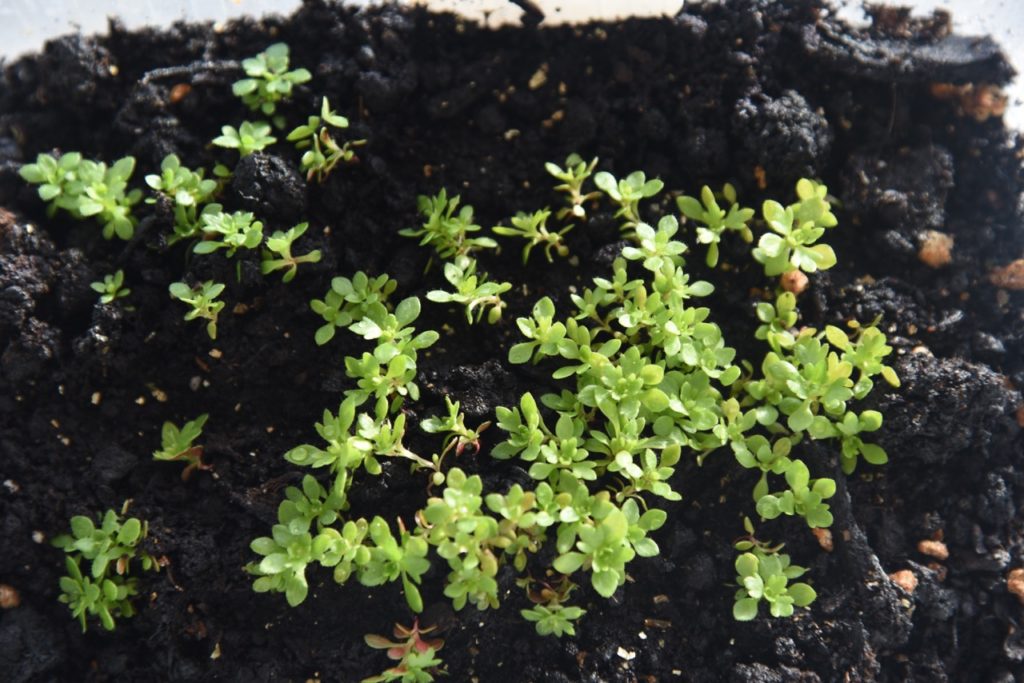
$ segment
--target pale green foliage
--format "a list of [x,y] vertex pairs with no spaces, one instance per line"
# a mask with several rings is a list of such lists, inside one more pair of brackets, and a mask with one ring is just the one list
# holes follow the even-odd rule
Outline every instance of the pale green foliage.
[[90,284],[91,289],[101,294],[100,299],[100,303],[108,305],[120,298],[128,297],[131,293],[131,289],[123,287],[124,281],[124,274],[122,270],[118,270],[112,274],[105,275],[102,282],[94,282]]
[[767,602],[772,617],[791,617],[795,607],[807,607],[817,598],[816,592],[810,585],[801,582],[791,583],[792,579],[801,578],[807,569],[792,564],[789,555],[777,552],[781,546],[772,548],[752,538],[736,543],[736,549],[744,552],[735,560],[736,580],[740,587],[735,596],[733,615],[737,621],[750,621],[757,617],[761,601]]
[[333,339],[337,327],[348,327],[365,316],[369,310],[377,304],[386,307],[388,297],[397,288],[397,283],[384,274],[371,278],[362,271],[358,271],[351,279],[339,276],[332,279],[331,288],[322,300],[313,300],[310,305],[312,310],[323,317],[326,323],[316,331],[315,340],[318,345],[322,345]]
[[808,179],[800,179],[797,184],[796,189],[799,201],[786,207],[772,200],[763,202],[762,215],[771,231],[762,235],[753,251],[754,259],[763,264],[766,275],[773,276],[799,269],[808,273],[828,269],[835,265],[836,257],[831,247],[825,244],[815,244],[827,229],[837,226],[837,219],[831,211],[827,196],[827,188]]
[[191,306],[190,310],[185,314],[184,319],[188,321],[200,318],[208,320],[206,330],[211,340],[215,340],[217,332],[217,322],[220,311],[224,308],[225,303],[216,299],[223,291],[226,285],[212,281],[205,281],[197,289],[189,286],[183,282],[172,283],[169,287],[170,296]]
[[795,343],[795,337],[792,331],[798,319],[795,294],[789,292],[782,292],[778,296],[775,304],[763,302],[756,304],[756,315],[761,324],[754,333],[757,339],[766,341],[775,353],[780,354],[783,350],[792,348]]
[[321,184],[339,163],[348,163],[355,158],[354,147],[365,144],[366,140],[345,141],[341,146],[334,139],[330,132],[330,128],[343,129],[348,128],[349,122],[347,118],[338,114],[331,110],[328,98],[324,96],[320,115],[308,117],[307,123],[297,127],[290,132],[286,139],[295,143],[296,149],[305,150],[301,159],[301,169],[307,173],[307,182],[315,177]]
[[181,475],[183,481],[188,479],[192,472],[197,469],[201,470],[210,469],[202,461],[203,447],[193,443],[202,434],[202,430],[208,418],[208,414],[203,414],[193,420],[188,421],[180,428],[168,420],[163,424],[161,432],[161,448],[153,452],[154,460],[169,462],[176,461],[186,462],[186,466]]
[[292,256],[292,244],[308,230],[308,223],[304,222],[290,228],[287,232],[276,231],[266,241],[261,264],[261,273],[266,275],[277,270],[285,270],[281,280],[286,283],[291,281],[296,275],[299,264],[304,263],[318,263],[321,259],[321,250],[314,250],[302,256]]
[[442,189],[435,197],[422,196],[418,197],[418,208],[425,221],[420,228],[406,228],[399,231],[402,236],[420,238],[420,245],[432,245],[441,259],[450,259],[469,255],[476,250],[497,248],[497,243],[490,237],[470,237],[471,233],[480,231],[482,227],[474,223],[473,206],[465,205],[459,210],[460,196],[448,198],[446,190]]
[[[162,160],[160,174],[150,174],[145,177],[146,185],[173,201],[175,222],[173,233],[168,240],[170,244],[197,236],[200,230],[200,213],[220,189],[217,180],[205,178],[205,171],[201,168],[195,171],[181,165],[180,159],[175,154],[169,154]],[[156,198],[146,198],[146,203],[156,203]]]
[[600,197],[601,193],[596,191],[584,193],[583,188],[586,181],[591,177],[598,162],[597,157],[588,162],[584,162],[578,154],[572,153],[566,159],[564,169],[551,162],[545,163],[545,170],[562,183],[553,188],[568,195],[566,199],[568,206],[559,209],[555,216],[561,221],[570,215],[583,220],[586,216],[585,203]]
[[[53,539],[53,545],[64,550],[67,575],[60,579],[61,594],[59,600],[69,606],[74,617],[78,619],[84,633],[87,628],[87,616],[97,616],[106,630],[113,630],[116,626],[114,615],[129,617],[135,613],[130,599],[138,594],[137,578],[128,576],[133,566],[145,571],[160,569],[156,559],[137,547],[147,534],[147,523],[136,518],[123,519],[113,510],[108,510],[100,520],[99,527],[87,516],[76,516],[71,518],[71,534],[62,534]],[[87,575],[80,570],[82,560],[89,562]]]
[[142,197],[142,190],[127,188],[136,163],[134,157],[124,157],[108,167],[105,163],[82,158],[81,153],[69,152],[57,159],[47,154],[39,154],[35,163],[22,166],[20,176],[28,182],[39,185],[38,193],[41,199],[48,202],[48,215],[54,215],[57,209],[62,209],[78,220],[95,216],[102,225],[104,239],[111,239],[115,236],[128,241],[133,235],[137,220],[132,214],[132,208]]
[[697,243],[708,245],[706,262],[709,267],[715,267],[719,259],[719,244],[725,231],[729,230],[739,233],[745,242],[751,242],[753,238],[752,233],[747,224],[754,215],[754,210],[738,206],[735,188],[727,183],[723,188],[720,196],[730,204],[728,212],[719,207],[718,200],[712,190],[706,185],[702,188],[700,200],[690,196],[679,196],[676,201],[679,209],[684,216],[699,223],[696,232]]
[[217,209],[203,212],[201,216],[201,227],[203,239],[195,244],[193,251],[199,254],[208,254],[220,249],[225,249],[228,257],[233,257],[239,248],[252,249],[259,247],[263,239],[263,223],[255,219],[253,213],[237,211],[232,213],[223,212],[218,205],[209,205]]
[[[295,85],[303,84],[311,80],[311,73],[305,68],[289,70],[289,46],[284,43],[276,43],[271,45],[263,52],[242,61],[242,65],[247,77],[235,82],[232,87],[233,93],[241,98],[249,108],[268,116],[275,114],[279,102],[290,99]],[[275,122],[279,128],[283,126],[283,117],[275,117]]]
[[629,231],[642,221],[639,212],[639,204],[641,200],[655,196],[663,189],[664,183],[659,179],[647,180],[645,173],[641,171],[635,171],[619,181],[610,173],[602,171],[594,175],[594,184],[609,197],[619,208],[615,216],[624,220],[621,227],[624,231]]
[[456,291],[432,290],[427,293],[428,300],[438,303],[456,303],[465,307],[466,318],[469,323],[479,323],[486,313],[487,322],[493,324],[499,321],[505,304],[500,295],[510,290],[512,285],[506,282],[489,282],[486,273],[477,275],[476,271],[477,261],[467,256],[459,256],[455,261],[446,263],[444,267],[444,276]]
[[264,122],[256,122],[244,121],[238,128],[228,125],[221,126],[221,135],[213,139],[212,143],[217,146],[232,149],[238,149],[239,155],[243,157],[262,150],[276,142],[277,138],[272,135],[270,125]]
[[563,257],[568,256],[568,248],[562,240],[562,236],[573,228],[572,224],[556,232],[548,229],[546,224],[551,212],[547,210],[540,210],[530,214],[521,212],[511,219],[512,226],[496,226],[492,228],[493,232],[498,235],[522,238],[527,241],[523,248],[523,264],[527,263],[530,253],[535,246],[544,245],[545,255],[549,263],[553,261],[552,251]]

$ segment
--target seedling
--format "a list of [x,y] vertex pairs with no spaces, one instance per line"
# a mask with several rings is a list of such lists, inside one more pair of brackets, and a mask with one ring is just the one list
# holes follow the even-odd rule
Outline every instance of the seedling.
[[[289,71],[289,46],[284,43],[276,43],[271,45],[263,52],[242,61],[242,66],[246,74],[247,78],[235,82],[232,87],[233,93],[241,98],[250,109],[268,116],[274,115],[277,109],[277,103],[291,98],[294,86],[311,81],[311,74],[306,68],[300,68]],[[280,116],[274,116],[275,125],[279,128],[284,128],[284,119]]]
[[[305,233],[308,227],[308,223],[304,222],[290,228],[287,232],[275,231],[273,235],[266,240],[266,247],[261,264],[261,273],[265,275],[278,270],[285,270],[281,280],[286,283],[291,281],[296,275],[299,263],[318,263],[321,259],[321,250],[314,250],[302,256],[292,256],[292,243]],[[273,254],[277,254],[280,258],[274,258]]]
[[460,456],[467,446],[472,446],[475,452],[480,450],[480,434],[490,426],[490,422],[485,422],[475,429],[470,429],[465,426],[465,416],[460,410],[460,402],[451,400],[449,396],[445,396],[447,414],[425,419],[420,422],[420,427],[427,433],[447,433],[441,455],[441,459],[454,448],[456,456]]
[[201,215],[201,227],[204,239],[195,244],[193,251],[199,254],[208,254],[222,248],[226,250],[226,255],[231,258],[239,248],[253,249],[259,246],[263,239],[263,223],[255,219],[253,213],[237,211],[229,214],[219,210],[212,210]]
[[20,176],[29,183],[40,185],[38,193],[43,200],[49,202],[48,214],[52,216],[57,209],[63,209],[79,220],[95,216],[103,226],[103,237],[108,240],[116,236],[126,241],[133,236],[137,219],[131,214],[132,208],[142,197],[141,189],[128,190],[127,186],[135,166],[134,157],[124,157],[108,168],[106,163],[83,159],[80,153],[72,152],[61,156],[59,160],[47,154],[38,154],[36,163],[22,166]]
[[[129,617],[135,613],[130,599],[138,594],[136,578],[128,576],[133,563],[144,571],[160,569],[155,557],[138,549],[139,543],[146,537],[148,525],[136,518],[124,519],[113,510],[108,510],[101,519],[98,528],[90,517],[76,516],[71,519],[71,534],[58,535],[51,543],[66,552],[65,564],[68,575],[60,579],[62,593],[58,600],[68,605],[81,625],[84,633],[87,629],[87,616],[97,616],[106,630],[113,630],[116,626],[114,615]],[[89,573],[83,576],[80,566],[83,560],[89,562]],[[122,516],[127,510],[127,502],[122,510]]]
[[124,281],[124,274],[122,270],[118,270],[113,274],[105,275],[102,282],[93,282],[90,286],[93,290],[101,294],[100,299],[100,303],[106,305],[111,304],[118,299],[126,297],[131,294],[131,290],[127,287],[123,287]]
[[348,163],[355,159],[355,152],[353,148],[365,144],[365,139],[346,141],[340,147],[330,134],[329,127],[340,129],[348,128],[349,122],[347,118],[337,114],[330,109],[328,98],[324,96],[320,116],[310,116],[306,124],[298,126],[288,134],[287,140],[295,143],[297,149],[305,151],[301,159],[301,169],[307,172],[307,182],[315,177],[322,184],[339,163]]
[[583,161],[578,154],[573,153],[566,158],[564,170],[551,162],[545,163],[545,168],[548,173],[563,182],[553,189],[567,194],[568,206],[561,208],[555,215],[560,221],[570,215],[581,219],[586,217],[585,203],[600,197],[602,193],[595,191],[583,193],[583,185],[592,174],[598,162],[597,158],[592,159],[589,163]]
[[185,314],[184,319],[188,321],[200,318],[208,320],[206,331],[211,340],[215,340],[217,332],[217,322],[220,311],[224,308],[225,303],[216,299],[223,291],[226,285],[212,281],[206,281],[197,288],[189,287],[185,282],[174,282],[169,287],[170,296],[191,306],[191,310]]
[[501,236],[520,237],[528,241],[522,250],[523,264],[527,263],[531,251],[535,246],[544,245],[545,255],[549,263],[553,261],[552,250],[562,257],[568,256],[569,249],[562,241],[562,236],[573,228],[572,224],[556,232],[548,230],[546,223],[551,214],[550,210],[540,210],[532,214],[520,213],[511,219],[512,227],[496,226],[492,228],[493,232]]
[[238,128],[228,125],[222,126],[222,134],[213,139],[212,143],[217,146],[238,150],[241,157],[247,156],[255,152],[262,150],[276,142],[277,138],[272,135],[270,125],[264,122],[255,122],[245,121]]
[[471,324],[481,322],[486,312],[487,322],[493,324],[499,321],[506,304],[500,296],[512,288],[511,282],[489,282],[486,274],[476,275],[476,260],[466,256],[460,256],[455,261],[444,264],[444,277],[455,289],[454,293],[441,290],[432,290],[427,293],[427,298],[437,303],[455,303],[465,306],[466,319]]
[[182,481],[187,481],[195,470],[206,470],[213,469],[202,461],[203,447],[199,445],[194,445],[194,441],[202,434],[202,430],[208,418],[208,414],[203,414],[195,419],[187,422],[180,428],[168,421],[163,424],[161,435],[161,448],[153,453],[153,459],[161,461],[183,461],[187,464],[181,475]]
[[436,630],[435,626],[423,628],[418,625],[418,620],[414,620],[412,627],[405,627],[396,623],[393,632],[394,641],[376,634],[368,634],[363,638],[370,648],[387,650],[388,658],[399,663],[378,675],[363,679],[361,683],[385,683],[396,681],[403,683],[428,683],[435,680],[431,672],[441,665],[442,661],[434,655],[444,646],[444,640],[439,638],[426,638],[421,637]]
[[836,257],[831,247],[824,244],[814,245],[827,229],[837,226],[836,217],[831,212],[827,196],[827,188],[808,179],[799,179],[796,188],[799,202],[786,207],[773,200],[766,200],[762,207],[763,218],[772,231],[762,235],[752,253],[755,259],[763,265],[766,276],[773,276],[799,269],[807,273],[828,269],[835,265]]
[[624,219],[621,229],[629,234],[630,230],[640,223],[639,206],[640,201],[655,196],[663,189],[664,183],[659,179],[647,180],[644,171],[635,171],[619,181],[612,174],[603,171],[597,173],[594,177],[595,185],[608,196],[619,208],[614,216]]
[[754,209],[740,207],[737,201],[735,188],[727,183],[723,188],[720,196],[730,203],[728,213],[719,207],[716,196],[707,185],[702,188],[700,200],[690,196],[677,197],[677,206],[685,217],[703,224],[698,226],[696,231],[697,243],[709,245],[705,263],[710,267],[716,267],[719,257],[719,244],[723,233],[727,230],[737,231],[745,242],[752,242],[753,234],[747,224],[754,215]]
[[532,581],[528,579],[516,582],[527,587],[527,597],[534,604],[533,608],[520,610],[521,615],[528,621],[535,623],[536,632],[541,636],[552,635],[559,637],[565,635],[576,636],[574,622],[586,614],[586,610],[575,606],[564,605],[571,592],[578,586],[563,576],[558,583],[541,582],[538,590],[531,587]]
[[376,305],[385,306],[390,295],[397,287],[397,282],[389,278],[386,273],[372,278],[362,271],[358,271],[351,279],[344,277],[336,277],[332,279],[331,288],[326,294],[323,300],[314,300],[309,304],[312,310],[323,317],[326,323],[316,331],[315,338],[317,345],[324,345],[333,338],[337,327],[347,327],[360,320]]
[[770,614],[775,617],[791,617],[795,607],[807,607],[817,598],[816,593],[810,585],[801,582],[789,583],[793,579],[800,578],[807,569],[792,564],[788,555],[776,552],[768,552],[756,545],[747,552],[743,552],[736,560],[737,583],[741,586],[735,595],[733,615],[737,621],[750,621],[756,618],[761,600],[768,602]]
[[460,200],[459,195],[449,199],[443,188],[435,197],[422,196],[418,197],[418,208],[421,215],[426,219],[421,228],[407,228],[399,231],[400,235],[420,238],[420,245],[431,245],[442,259],[456,259],[482,249],[492,249],[497,247],[496,241],[488,237],[470,237],[470,234],[481,230],[481,226],[473,223],[473,207],[468,205],[458,208]]
[[[173,201],[175,222],[173,234],[168,239],[169,244],[198,235],[200,228],[200,208],[209,202],[220,189],[219,183],[212,179],[206,179],[204,169],[193,171],[181,165],[179,158],[175,154],[165,156],[161,164],[161,174],[149,174],[144,178],[148,186]],[[146,198],[146,203],[156,203],[156,197]],[[219,205],[209,205],[216,206],[219,211]]]
[[756,329],[755,338],[767,341],[772,350],[779,354],[783,353],[783,349],[791,349],[795,343],[795,336],[791,331],[794,327],[798,319],[795,294],[789,292],[782,292],[778,297],[774,305],[767,302],[761,302],[756,305],[756,316],[762,324]]

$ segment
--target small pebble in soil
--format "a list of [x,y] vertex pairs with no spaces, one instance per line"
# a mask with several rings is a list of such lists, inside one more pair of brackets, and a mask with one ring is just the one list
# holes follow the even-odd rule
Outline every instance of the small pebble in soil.
[[952,236],[936,230],[927,230],[921,237],[918,258],[929,267],[936,269],[943,267],[951,263],[954,240]]
[[813,528],[812,532],[821,548],[827,552],[832,552],[834,548],[833,536],[828,528]]
[[1020,601],[1024,604],[1024,568],[1017,568],[1010,571],[1007,580],[1007,587],[1009,592],[1017,596]]
[[912,594],[918,585],[918,580],[914,572],[908,569],[903,569],[892,573],[888,576],[894,583],[902,588],[907,594]]
[[15,588],[7,584],[0,584],[0,609],[11,609],[19,606],[21,601],[20,599],[20,595]]
[[940,560],[946,560],[949,556],[949,552],[946,544],[941,541],[933,540],[923,540],[919,542],[917,549],[921,553]]
[[808,287],[809,281],[808,277],[800,270],[796,270],[780,275],[780,286],[786,291],[798,295],[805,291]]
[[1018,259],[1003,267],[993,269],[989,275],[990,282],[997,287],[1005,289],[1020,290],[1024,289],[1024,258]]

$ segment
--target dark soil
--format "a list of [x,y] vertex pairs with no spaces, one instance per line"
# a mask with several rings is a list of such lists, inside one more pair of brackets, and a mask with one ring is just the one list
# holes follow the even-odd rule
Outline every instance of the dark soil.
[[[733,622],[733,550],[753,480],[726,451],[681,469],[668,525],[655,535],[663,555],[630,565],[632,580],[609,601],[579,590],[587,614],[575,639],[539,638],[518,614],[526,599],[506,573],[502,610],[453,612],[440,591],[441,567],[425,580],[428,620],[443,625],[451,681],[1024,681],[1024,610],[1007,586],[1008,571],[1024,565],[1022,437],[1015,415],[1024,383],[1024,293],[997,291],[987,280],[989,270],[1024,255],[1024,143],[995,117],[980,123],[930,95],[933,82],[1004,84],[1013,72],[991,41],[948,36],[942,19],[909,23],[885,14],[870,31],[852,31],[815,0],[779,3],[736,0],[663,19],[572,27],[484,29],[454,17],[386,7],[361,11],[310,1],[291,18],[129,33],[114,23],[107,37],[69,36],[4,67],[0,96],[0,407],[0,581],[20,593],[21,605],[0,614],[0,679],[10,682],[104,680],[355,681],[387,664],[361,637],[410,618],[397,587],[336,586],[325,571],[310,571],[311,598],[290,610],[281,595],[255,595],[245,572],[251,539],[268,531],[284,488],[302,476],[280,454],[314,436],[312,425],[347,385],[340,358],[361,348],[346,332],[324,348],[312,342],[319,319],[306,308],[337,273],[388,272],[416,296],[439,284],[437,268],[423,276],[427,253],[396,231],[416,223],[415,196],[446,187],[474,206],[484,226],[555,201],[542,165],[576,151],[618,174],[640,168],[687,192],[731,180],[749,206],[768,196],[788,199],[800,174],[819,176],[839,199],[840,228],[828,234],[840,265],[813,280],[800,305],[807,325],[880,318],[894,348],[902,389],[878,391],[868,400],[887,416],[879,438],[892,462],[839,480],[833,552],[823,551],[800,519],[763,524],[762,535],[785,541],[796,562],[810,566],[819,601],[795,618]],[[108,160],[135,155],[138,181],[172,151],[192,167],[235,158],[207,145],[223,123],[239,123],[248,113],[230,91],[241,59],[281,39],[315,76],[284,113],[303,121],[321,93],[353,120],[353,136],[369,139],[357,166],[340,169],[322,186],[302,182],[293,149],[281,144],[240,164],[224,203],[256,211],[273,230],[306,220],[325,258],[287,285],[260,277],[256,260],[245,260],[240,283],[229,261],[160,247],[170,224],[166,211],[139,204],[142,223],[133,242],[103,241],[96,225],[45,216],[43,204],[16,174],[20,164],[54,148]],[[435,412],[446,394],[461,399],[473,425],[546,379],[542,372],[505,363],[515,321],[543,293],[566,305],[568,289],[608,270],[614,224],[600,218],[567,236],[581,265],[548,267],[538,255],[524,271],[515,248],[484,262],[495,277],[530,286],[510,293],[510,312],[498,327],[466,327],[459,312],[428,304],[419,327],[454,329],[421,364],[424,394],[413,415]],[[66,529],[69,517],[121,506],[150,521],[150,550],[171,560],[167,570],[147,578],[139,615],[107,634],[95,624],[85,636],[57,598],[63,558],[47,541]],[[755,361],[753,302],[767,283],[738,240],[722,253],[731,270],[708,274],[696,255],[689,266],[719,286],[710,305],[730,344]],[[210,412],[204,440],[213,470],[182,484],[177,467],[151,461],[162,421],[188,419]],[[356,514],[406,514],[423,500],[423,482],[392,463],[381,478],[362,477],[354,493]],[[228,309],[214,345],[167,295],[167,285],[188,278],[228,282]],[[920,233],[940,228],[956,238],[952,265],[934,271],[917,260]],[[98,305],[88,283],[121,267],[136,310]],[[459,461],[497,486],[522,474],[486,456],[486,452]],[[950,558],[942,562],[917,552],[923,539],[944,539]],[[886,575],[911,568],[921,583],[908,595]],[[822,472],[836,468],[827,443],[814,460]],[[412,429],[412,447],[430,452],[433,443]],[[547,82],[534,90],[527,83],[546,64]],[[178,102],[169,95],[181,83],[191,88]]]

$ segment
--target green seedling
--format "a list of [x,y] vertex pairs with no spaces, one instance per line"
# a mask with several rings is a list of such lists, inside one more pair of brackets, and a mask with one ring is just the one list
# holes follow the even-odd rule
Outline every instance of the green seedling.
[[[170,245],[178,241],[195,237],[199,234],[201,224],[200,213],[212,206],[219,210],[219,205],[209,203],[221,188],[217,180],[206,179],[204,170],[193,171],[181,165],[179,158],[173,154],[165,156],[161,164],[161,173],[147,175],[144,179],[150,188],[173,201],[175,222],[173,232],[167,241]],[[150,204],[156,203],[156,198],[151,197],[144,200]]]
[[807,179],[799,179],[796,189],[799,201],[785,208],[775,200],[766,200],[762,207],[762,215],[771,232],[762,235],[752,253],[755,259],[763,265],[766,276],[779,275],[799,269],[808,273],[831,268],[836,262],[836,257],[831,247],[824,244],[815,244],[827,229],[837,226],[837,219],[831,212],[827,196],[827,188]]
[[475,429],[468,428],[465,424],[465,416],[460,410],[460,402],[451,400],[449,396],[445,396],[447,414],[425,419],[420,422],[420,426],[423,431],[434,434],[441,433],[446,434],[443,449],[441,453],[442,458],[454,448],[456,456],[460,456],[467,446],[472,446],[475,452],[480,450],[480,434],[490,426],[490,422],[485,422]]
[[793,579],[800,578],[806,572],[805,568],[791,564],[789,555],[774,552],[770,553],[755,545],[747,552],[743,552],[736,560],[737,583],[741,586],[735,595],[733,615],[737,621],[750,621],[757,617],[761,601],[768,602],[770,614],[774,617],[791,617],[795,607],[807,607],[818,597],[813,588],[804,582],[790,583]]
[[528,241],[522,250],[523,264],[527,263],[530,253],[535,246],[544,245],[544,253],[549,263],[553,262],[552,251],[563,257],[567,256],[569,252],[568,247],[562,242],[562,236],[573,228],[572,224],[556,232],[548,230],[546,223],[551,214],[550,210],[540,210],[532,214],[520,213],[511,219],[512,227],[496,226],[492,228],[494,233],[502,236],[519,237]]
[[546,172],[562,182],[553,189],[567,194],[568,206],[559,209],[556,216],[559,220],[563,220],[570,215],[580,219],[586,218],[585,203],[599,198],[602,193],[595,191],[584,193],[583,186],[593,173],[598,161],[597,157],[588,162],[583,161],[578,154],[572,153],[566,159],[564,169],[551,162],[545,164]]
[[[231,89],[252,111],[258,111],[267,116],[273,116],[277,110],[277,103],[291,98],[294,86],[309,82],[312,76],[308,70],[304,68],[289,70],[289,46],[284,43],[276,43],[271,45],[263,52],[242,61],[242,66],[247,77],[235,82]],[[284,117],[274,116],[275,125],[281,129],[284,125]]]
[[386,307],[388,298],[397,289],[397,282],[391,279],[385,274],[370,278],[362,271],[358,271],[351,279],[344,277],[336,277],[332,279],[331,288],[322,300],[314,300],[309,304],[312,310],[323,317],[326,323],[316,331],[315,338],[317,345],[324,345],[334,337],[336,329],[340,327],[348,327],[365,317],[368,311],[376,306]]
[[372,648],[386,650],[388,658],[399,663],[378,675],[363,679],[361,683],[388,683],[396,681],[403,683],[429,683],[434,680],[432,673],[443,663],[435,654],[444,646],[444,640],[439,638],[423,638],[423,636],[434,631],[436,627],[420,628],[418,620],[414,620],[412,627],[405,627],[396,623],[393,630],[393,640],[374,634],[369,634],[364,637],[366,644]]
[[242,158],[264,149],[275,143],[278,139],[271,134],[271,126],[264,122],[255,122],[245,121],[238,128],[228,125],[222,126],[221,135],[213,139],[212,143],[217,146],[237,150]]
[[220,249],[225,249],[228,257],[233,257],[239,248],[253,249],[258,247],[263,239],[263,222],[256,220],[253,213],[237,211],[229,214],[219,210],[215,210],[201,214],[201,227],[203,239],[195,244],[193,251],[198,254],[208,254]]
[[208,418],[208,414],[203,414],[195,419],[187,422],[180,428],[168,421],[163,424],[161,435],[161,448],[153,453],[154,460],[169,462],[176,461],[186,462],[186,466],[181,474],[182,481],[187,481],[194,470],[206,470],[213,469],[202,461],[203,449],[202,445],[195,445],[194,441],[202,434],[202,430]]
[[471,237],[470,233],[481,231],[482,227],[473,223],[473,206],[465,205],[459,210],[460,196],[449,199],[443,188],[435,197],[422,196],[418,197],[418,208],[425,221],[420,228],[407,228],[399,231],[399,235],[420,238],[420,245],[431,245],[442,259],[456,259],[482,249],[495,249],[498,243],[490,237]]
[[208,320],[206,331],[211,340],[215,340],[217,332],[217,322],[220,311],[224,308],[225,303],[216,299],[223,291],[226,285],[212,281],[205,281],[197,289],[189,286],[183,282],[172,283],[169,287],[170,296],[191,306],[191,310],[185,314],[184,319],[188,321],[200,318]]
[[702,188],[700,200],[690,196],[677,197],[678,208],[685,217],[700,223],[696,231],[697,243],[708,245],[706,264],[710,267],[715,267],[719,259],[719,244],[726,229],[739,233],[743,240],[748,243],[752,241],[753,235],[747,224],[754,215],[754,209],[739,207],[735,188],[727,183],[723,188],[720,196],[730,203],[728,213],[720,207],[715,195],[707,185]]
[[[106,630],[113,630],[116,625],[114,616],[130,617],[135,613],[130,599],[138,594],[137,579],[128,576],[133,564],[145,571],[160,569],[158,560],[137,547],[147,535],[147,523],[136,518],[124,519],[113,510],[108,510],[101,519],[98,528],[91,518],[77,515],[71,519],[71,534],[62,534],[53,539],[53,545],[64,550],[67,575],[60,579],[61,594],[59,601],[69,605],[73,615],[80,623],[84,633],[87,629],[87,616],[97,616]],[[88,562],[88,574],[82,574],[81,561]],[[127,511],[127,502],[121,514]]]
[[500,296],[512,288],[511,282],[489,282],[487,274],[476,274],[476,260],[466,256],[460,256],[453,262],[446,263],[444,267],[444,277],[455,289],[454,293],[440,290],[427,291],[427,299],[437,303],[453,303],[465,306],[466,319],[471,324],[480,322],[486,313],[487,322],[493,324],[500,320],[502,312],[506,305]]
[[315,178],[322,184],[339,163],[349,163],[355,159],[354,147],[360,146],[366,143],[365,139],[347,141],[340,145],[334,140],[330,132],[330,128],[343,129],[348,128],[349,122],[346,117],[337,114],[330,108],[328,97],[323,97],[320,116],[310,116],[306,124],[298,126],[288,134],[287,140],[295,143],[296,149],[305,150],[301,158],[301,169],[307,173],[307,182]]
[[[300,263],[318,263],[321,259],[321,250],[314,250],[302,256],[292,256],[292,243],[307,231],[308,223],[304,222],[290,228],[287,232],[275,231],[271,237],[267,238],[266,245],[261,263],[261,273],[266,275],[277,270],[285,270],[281,280],[288,284],[295,276]],[[273,257],[276,253],[278,258]]]
[[124,281],[124,274],[122,270],[118,270],[113,274],[105,275],[102,282],[94,282],[90,284],[91,289],[101,294],[100,299],[100,304],[109,305],[116,301],[117,299],[126,297],[131,294],[131,289],[123,287]]
[[542,580],[537,589],[532,588],[533,581],[526,579],[517,581],[517,584],[527,587],[527,598],[535,605],[531,608],[521,610],[520,614],[528,621],[534,623],[536,632],[541,636],[552,635],[559,637],[565,635],[576,636],[575,622],[587,613],[585,609],[564,604],[568,599],[571,592],[578,586],[563,576],[556,585]]
[[132,208],[143,197],[140,189],[127,190],[135,165],[134,157],[124,157],[109,167],[104,163],[85,159],[77,151],[62,155],[58,160],[47,154],[38,154],[36,163],[24,165],[20,170],[21,177],[29,183],[40,185],[38,192],[40,198],[49,203],[47,214],[53,216],[57,209],[63,209],[78,220],[95,216],[102,225],[104,239],[111,239],[115,236],[128,241],[133,235],[137,220],[132,214]]
[[663,189],[664,183],[659,179],[647,180],[644,171],[635,171],[619,181],[610,173],[602,171],[593,176],[595,185],[609,197],[619,208],[615,216],[624,219],[621,229],[627,233],[642,221],[639,212],[639,204],[641,200],[655,196]]

